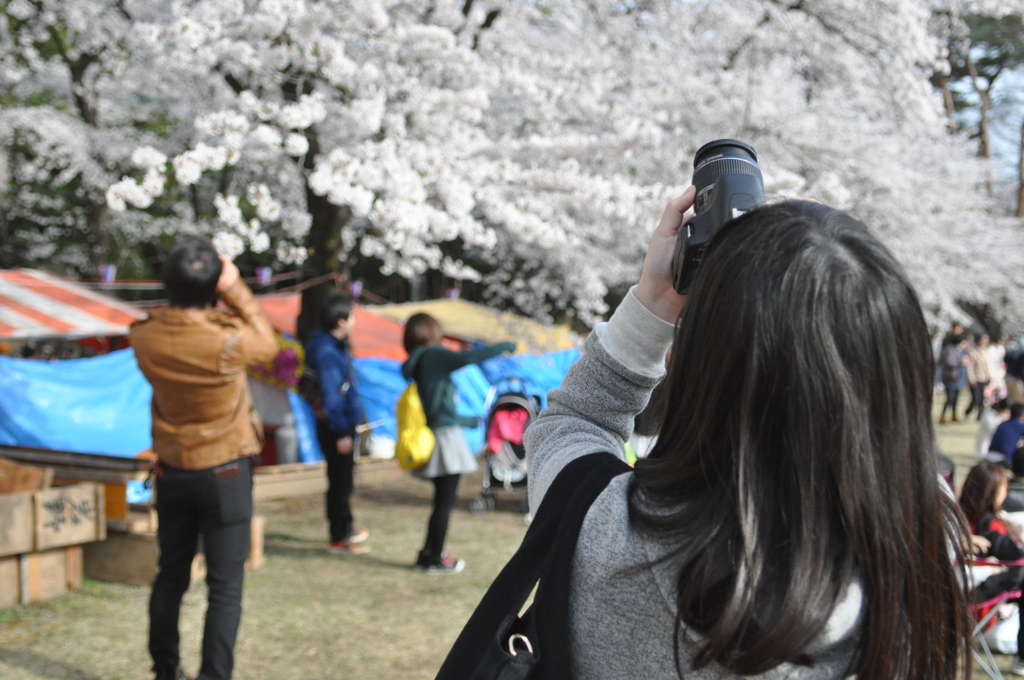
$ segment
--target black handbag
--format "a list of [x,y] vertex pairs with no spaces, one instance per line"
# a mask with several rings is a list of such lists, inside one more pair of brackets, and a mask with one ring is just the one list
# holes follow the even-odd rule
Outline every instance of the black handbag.
[[[610,453],[594,453],[574,460],[560,472],[549,488],[518,550],[498,575],[465,626],[436,676],[437,680],[530,680],[567,678],[569,670],[569,633],[568,618],[570,579],[576,544],[584,519],[591,505],[613,478],[632,469]],[[520,618],[519,613],[536,584],[537,590],[531,607]]]

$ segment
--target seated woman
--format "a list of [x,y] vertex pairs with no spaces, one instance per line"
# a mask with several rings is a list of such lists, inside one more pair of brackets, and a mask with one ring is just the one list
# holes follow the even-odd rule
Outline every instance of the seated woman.
[[[973,540],[980,556],[994,558],[1000,561],[1016,561],[1024,558],[1024,551],[1014,529],[999,516],[1008,493],[1009,477],[1002,465],[983,461],[972,468],[965,479],[959,502],[969,524]],[[984,602],[1003,592],[1021,589],[1024,569],[1016,567],[991,575],[976,586],[976,598],[977,602]],[[1018,634],[1018,658],[1013,668],[1024,668],[1024,625]],[[1015,669],[1014,674],[1024,675],[1024,671],[1018,673]],[[1020,613],[1024,620],[1024,610]]]
[[693,202],[693,188],[668,205],[649,247],[640,279],[609,321],[594,328],[583,354],[527,433],[531,509],[536,511],[552,481],[569,462],[590,453],[608,451],[621,457],[635,418],[665,372],[665,353],[672,348],[665,385],[667,403],[656,445],[632,472],[615,478],[589,509],[575,551],[569,611],[571,676],[586,679],[763,677],[778,678],[945,679],[970,676],[969,617],[959,571],[949,553],[967,535],[954,500],[938,484],[931,418],[933,370],[928,332],[916,294],[899,264],[861,223],[836,210],[811,202],[788,202],[756,209],[722,226],[709,245],[687,299],[672,288],[671,261],[683,215]]

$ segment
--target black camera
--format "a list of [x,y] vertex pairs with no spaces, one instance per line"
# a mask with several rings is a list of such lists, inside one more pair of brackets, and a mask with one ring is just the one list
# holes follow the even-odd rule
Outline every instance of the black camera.
[[754,149],[751,145],[734,139],[722,139],[707,143],[695,153],[693,183],[697,191],[694,206],[695,214],[682,224],[673,261],[673,283],[675,290],[681,294],[687,294],[708,243],[717,230],[726,222],[737,217],[754,208],[765,204],[763,180]]

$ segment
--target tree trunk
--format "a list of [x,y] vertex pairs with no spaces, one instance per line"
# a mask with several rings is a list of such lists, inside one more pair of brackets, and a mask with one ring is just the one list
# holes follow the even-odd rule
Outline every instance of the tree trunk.
[[1024,217],[1024,122],[1022,122],[1021,131],[1019,156],[1018,167],[1018,200],[1016,210],[1016,217]]
[[[978,95],[980,100],[978,129],[979,133],[979,154],[986,159],[991,159],[990,128],[989,112],[991,107],[990,91],[993,83],[989,82],[987,88],[982,88],[979,83],[978,74],[968,46],[965,52],[965,56],[973,88]],[[986,171],[987,175],[985,183],[987,193],[990,198],[994,195],[993,183],[990,175],[990,171]]]
[[[312,217],[312,222],[306,242],[309,255],[303,266],[304,278],[311,279],[317,278],[339,269],[342,244],[340,235],[341,229],[350,216],[348,208],[333,205],[325,197],[316,195],[306,186],[307,207]],[[328,280],[303,289],[301,299],[301,309],[297,324],[297,329],[300,341],[305,343],[319,323],[319,310],[325,298],[330,294],[337,291],[337,286],[334,280]]]
[[939,86],[942,92],[945,111],[948,119],[948,126],[951,131],[955,131],[957,127],[957,123],[955,117],[955,106],[953,96],[948,82],[948,78],[944,73],[938,77]]
[[108,214],[108,207],[101,196],[97,199],[91,200],[87,214],[87,225],[90,237],[89,244],[89,258],[93,266],[93,275],[98,276],[98,265],[108,263],[109,249],[109,232],[106,227]]
[[[341,229],[351,216],[349,208],[331,204],[326,197],[315,194],[307,183],[306,188],[307,210],[313,219],[306,240],[309,255],[303,266],[304,279],[314,279],[338,270],[342,253]],[[319,323],[319,310],[324,299],[337,289],[335,281],[328,280],[302,290],[300,315],[297,321],[297,330],[300,340],[304,345]],[[304,162],[305,169],[312,170],[320,150],[318,132],[314,126],[305,131],[309,146]]]

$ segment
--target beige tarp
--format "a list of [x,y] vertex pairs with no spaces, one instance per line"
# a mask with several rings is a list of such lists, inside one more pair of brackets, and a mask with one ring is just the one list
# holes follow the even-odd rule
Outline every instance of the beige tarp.
[[536,353],[566,349],[576,346],[576,338],[567,325],[548,326],[527,318],[510,313],[497,311],[485,306],[462,300],[441,299],[421,302],[374,306],[366,307],[374,313],[403,323],[414,313],[425,312],[437,319],[446,335],[470,342],[483,341],[490,344],[503,341],[517,342],[517,351]]

